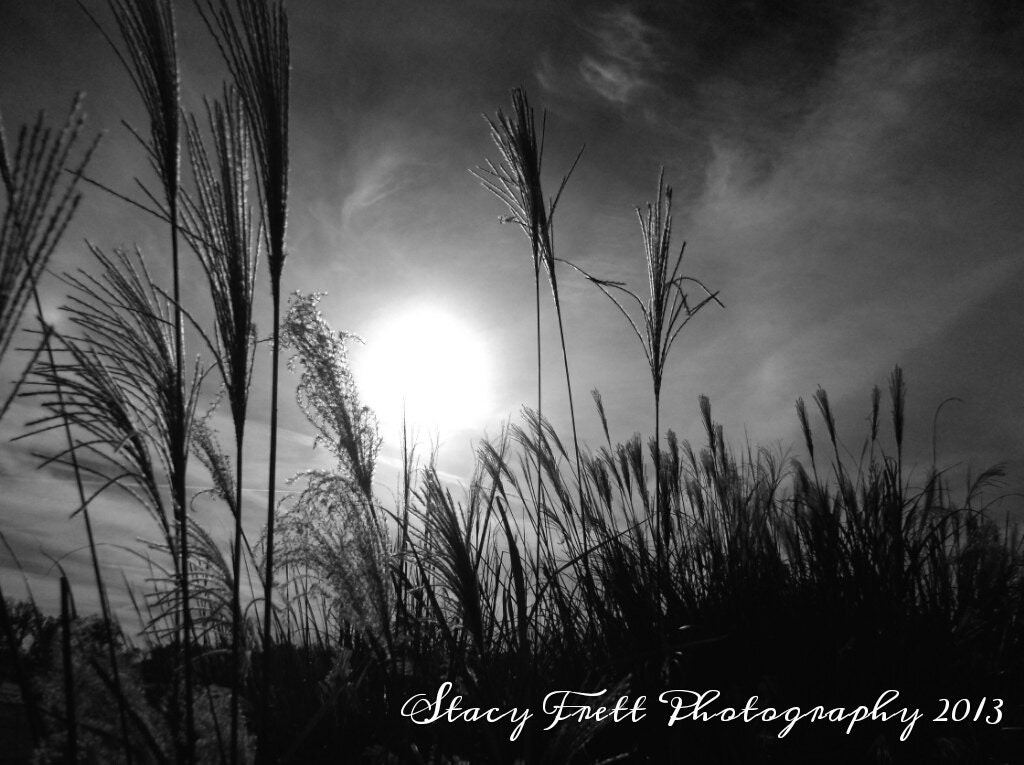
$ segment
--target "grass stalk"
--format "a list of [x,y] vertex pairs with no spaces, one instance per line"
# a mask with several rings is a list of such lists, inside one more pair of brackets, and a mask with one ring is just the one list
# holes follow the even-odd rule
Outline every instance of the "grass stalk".
[[253,152],[259,181],[271,285],[272,314],[271,385],[267,521],[264,596],[263,643],[264,659],[260,721],[264,738],[269,737],[273,608],[277,441],[281,302],[281,277],[286,257],[286,235],[288,212],[289,41],[287,16],[283,3],[272,0],[195,0],[197,5],[227,64],[241,99],[253,138]]
[[61,625],[65,714],[67,763],[78,763],[78,728],[71,626],[73,608],[70,587],[66,576],[61,575],[60,582]]
[[169,231],[172,266],[172,288],[174,323],[174,380],[167,431],[170,456],[170,487],[177,530],[181,596],[181,644],[183,648],[184,706],[185,713],[184,756],[188,763],[194,760],[195,733],[193,679],[192,613],[190,606],[189,558],[186,475],[189,446],[188,421],[184,383],[184,325],[181,299],[179,238],[180,220],[180,85],[173,4],[170,0],[109,0],[108,6],[114,18],[123,46],[118,45],[94,16],[79,0],[80,4],[106,39],[126,70],[145,107],[150,125],[149,139],[129,127],[144,147],[163,189]]
[[[645,215],[638,207],[636,211],[640,223],[649,291],[646,301],[620,283],[592,276],[573,264],[567,263],[583,275],[609,297],[626,319],[642,346],[651,374],[654,408],[655,431],[653,451],[655,476],[654,485],[655,538],[659,567],[664,563],[666,546],[670,541],[672,526],[670,508],[662,499],[660,408],[661,391],[667,357],[680,332],[700,309],[713,302],[721,306],[719,299],[698,280],[682,274],[681,269],[685,242],[673,260],[671,253],[672,218],[671,213],[672,189],[664,184],[664,170],[659,174],[658,193],[655,205],[648,203]],[[705,296],[692,304],[686,289],[687,283],[696,285]],[[635,303],[641,316],[636,319],[626,306]],[[627,297],[625,306],[612,290]]]
[[[172,301],[155,286],[138,253],[134,258],[119,250],[111,258],[95,247],[91,249],[102,269],[101,276],[65,276],[63,281],[74,289],[70,305],[65,307],[72,329],[60,335],[63,358],[38,363],[33,374],[35,394],[49,413],[31,423],[29,434],[73,426],[87,437],[73,442],[48,460],[83,467],[76,454],[80,452],[90,457],[89,473],[102,477],[101,486],[90,496],[81,498],[79,512],[87,513],[92,501],[111,486],[120,486],[150,511],[160,528],[173,562],[178,585],[182,582],[177,511],[169,518],[166,506],[166,489],[162,477],[174,471],[176,396]],[[197,368],[193,375],[185,405],[185,426],[190,429],[202,374]],[[179,636],[183,590],[179,589],[180,597],[173,599]],[[183,742],[182,757],[187,757],[188,742]]]
[[[545,113],[538,135],[533,111],[524,90],[519,87],[512,92],[512,114],[507,116],[499,109],[495,120],[488,119],[492,139],[501,156],[497,164],[488,160],[485,166],[473,172],[486,188],[507,206],[509,215],[500,220],[517,224],[529,238],[534,272],[537,369],[537,402],[538,424],[543,417],[540,297],[540,273],[542,266],[548,278],[557,319],[569,405],[579,490],[579,513],[585,514],[579,444],[576,425],[575,411],[555,265],[553,221],[558,201],[582,153],[582,148],[562,180],[557,193],[550,201],[545,198],[541,181],[546,118]],[[544,498],[542,472],[538,454],[537,472],[538,496]],[[534,523],[537,530],[542,529],[543,498]],[[536,540],[535,561],[540,559],[541,539]]]
[[[115,633],[107,592],[102,575],[97,547],[80,467],[69,420],[62,414],[63,427],[76,488],[79,505],[77,512],[82,513],[101,612],[114,691],[116,698],[126,761],[130,765],[132,761],[126,706],[116,654]],[[43,328],[43,341],[55,385],[56,401],[61,412],[65,413],[62,388],[50,339],[53,334],[53,328],[44,321],[42,307],[37,290],[32,290],[37,314],[37,320]]]
[[[98,143],[98,136],[88,147],[76,165],[70,166],[72,152],[84,123],[80,96],[74,100],[63,130],[56,132],[45,125],[42,113],[31,130],[23,127],[19,132],[14,155],[10,155],[3,126],[0,119],[0,179],[4,188],[5,206],[0,232],[0,359],[5,355],[30,296],[34,301],[38,320],[42,327],[40,344],[0,413],[1,418],[36,362],[40,351],[45,349],[51,369],[55,368],[51,343],[53,328],[45,323],[37,289],[37,283],[82,199],[76,188]],[[101,602],[113,673],[118,676],[111,620],[100,573],[97,550],[87,510],[85,516],[88,541]],[[18,670],[33,738],[38,741],[42,729],[37,706],[26,681],[21,677],[20,648],[9,641]],[[77,757],[76,730],[69,647],[65,644],[65,665],[69,708],[68,754]],[[72,448],[73,469],[80,501],[84,505],[84,493],[80,471]],[[118,694],[119,711],[129,764],[123,695]],[[62,578],[62,611],[66,612],[66,579]],[[70,429],[65,419],[65,434],[71,449]],[[4,603],[3,620],[9,637],[6,607]]]
[[[57,131],[45,124],[45,114],[40,113],[32,127],[21,126],[12,156],[0,118],[0,179],[4,192],[4,207],[0,231],[0,359],[5,356],[38,281],[79,205],[81,195],[76,188],[98,143],[98,136],[86,149],[75,165],[71,165],[74,149],[84,123],[81,100],[80,95],[74,100],[63,128]],[[19,387],[22,377],[0,412],[2,419]],[[27,368],[34,366],[34,358]]]
[[241,652],[243,642],[241,600],[242,517],[244,437],[255,345],[253,308],[259,245],[255,239],[247,192],[251,151],[251,138],[239,97],[235,91],[226,91],[222,102],[207,102],[207,120],[213,143],[213,158],[205,145],[195,116],[186,122],[186,134],[196,191],[195,198],[185,195],[185,236],[198,255],[206,276],[215,312],[216,344],[214,356],[229,399],[234,433],[235,459],[234,491],[229,498],[234,526],[232,542],[232,590],[230,750],[233,765],[238,759],[240,699],[242,676]]

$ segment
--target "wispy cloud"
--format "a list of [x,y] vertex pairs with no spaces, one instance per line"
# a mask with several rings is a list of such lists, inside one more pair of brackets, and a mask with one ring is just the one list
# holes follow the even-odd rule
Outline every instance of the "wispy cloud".
[[[962,323],[989,307],[996,295],[1020,279],[1020,244],[1024,226],[1008,207],[1024,165],[1009,116],[1024,113],[1011,69],[997,54],[978,45],[970,28],[932,19],[884,12],[850,29],[819,78],[786,113],[755,109],[767,86],[759,79],[726,81],[720,73],[702,83],[693,96],[703,122],[664,125],[662,136],[674,135],[675,156],[667,155],[668,181],[677,185],[676,240],[688,239],[687,269],[721,291],[727,310],[701,316],[686,335],[668,385],[669,421],[686,423],[695,412],[696,392],[708,393],[731,428],[749,426],[753,439],[796,437],[793,399],[812,395],[819,384],[828,388],[837,409],[862,418],[871,386],[882,383],[895,363],[907,365],[910,377],[925,412],[950,395],[984,402],[979,379],[953,378],[944,366],[955,353],[935,349],[978,347],[980,339],[964,347]],[[637,284],[640,262],[605,244],[587,263],[591,271]],[[631,340],[595,323],[590,342],[632,359]],[[613,383],[606,364],[581,375],[608,389]],[[709,148],[694,164],[692,145],[698,139]],[[708,107],[716,93],[723,103]]]
[[411,182],[410,165],[413,159],[400,148],[392,145],[383,147],[369,155],[368,159],[355,171],[352,191],[344,199],[341,206],[341,222],[343,227],[350,228],[356,220],[370,208],[408,187]]
[[541,53],[535,74],[542,87],[548,92],[572,98],[597,98],[612,105],[622,107],[634,105],[642,96],[649,94],[655,88],[652,77],[660,67],[656,41],[658,32],[636,12],[624,6],[616,6],[609,9],[589,14],[577,26],[578,40],[566,45],[557,57],[548,52]]
[[614,103],[624,105],[630,103],[638,92],[649,86],[648,71],[656,62],[652,40],[654,30],[631,10],[622,6],[599,14],[594,23],[587,27],[597,49],[592,54],[584,55],[579,65],[579,73],[583,83],[602,97]]

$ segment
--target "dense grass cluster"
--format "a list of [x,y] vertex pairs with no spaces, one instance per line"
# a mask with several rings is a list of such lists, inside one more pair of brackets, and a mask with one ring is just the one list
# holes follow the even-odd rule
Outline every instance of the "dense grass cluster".
[[[869,431],[856,455],[840,439],[826,392],[815,394],[816,418],[797,400],[806,458],[747,444],[735,452],[702,397],[703,436],[695,444],[661,428],[660,394],[669,351],[697,311],[719,300],[672,255],[671,190],[660,179],[656,202],[638,213],[650,296],[642,298],[615,282],[583,274],[617,304],[639,340],[651,372],[655,433],[614,442],[599,393],[593,397],[605,441],[590,449],[578,439],[556,271],[553,246],[553,217],[569,175],[549,201],[542,188],[543,136],[523,91],[513,92],[512,113],[488,122],[500,157],[478,173],[528,237],[538,302],[542,266],[552,288],[571,408],[572,440],[567,446],[542,413],[539,365],[537,408],[478,449],[472,482],[458,492],[406,442],[399,496],[383,501],[374,478],[381,441],[374,413],[362,404],[347,358],[348,334],[333,331],[317,308],[321,296],[298,294],[282,305],[281,276],[288,249],[288,26],[280,3],[204,0],[196,4],[224,57],[229,84],[199,117],[182,111],[171,1],[111,0],[111,42],[147,107],[151,130],[136,132],[161,188],[140,205],[166,233],[173,283],[159,286],[147,266],[154,254],[89,246],[93,266],[65,276],[67,330],[56,332],[36,311],[36,349],[20,389],[41,411],[22,438],[53,430],[66,440],[48,459],[74,474],[101,604],[99,616],[79,616],[64,577],[59,618],[0,597],[0,673],[19,687],[25,737],[37,762],[401,762],[417,763],[778,762],[1005,762],[1024,752],[1024,549],[1016,528],[1000,526],[990,504],[1001,473],[991,469],[958,490],[936,465],[914,472],[903,465],[906,387],[899,367],[890,376],[886,417],[879,389],[870,396]],[[0,237],[2,349],[6,349],[70,214],[90,150],[71,160],[80,122],[75,111],[65,133],[25,130],[13,159],[0,143],[6,204]],[[272,367],[267,508],[251,507],[242,490],[255,480],[242,464],[257,336],[254,307],[260,256],[270,265],[272,355],[290,352],[299,406],[335,465],[296,476],[289,499],[276,503],[277,363]],[[972,700],[972,718],[953,725],[922,720],[904,742],[897,722],[799,724],[781,738],[782,721],[684,722],[669,728],[659,694],[670,689],[718,690],[718,706],[742,707],[754,695],[761,709],[869,706],[890,688],[901,691],[900,704],[936,716],[942,698]],[[143,632],[138,646],[113,619],[88,511],[106,490],[125,490],[152,518],[159,538],[144,550],[153,576],[131,586]],[[517,736],[511,721],[417,723],[401,713],[408,699],[450,688],[463,707],[533,710]],[[593,693],[596,705],[645,696],[647,716],[637,721],[569,720],[545,731],[544,699],[558,690]],[[233,531],[225,544],[195,520],[185,473],[222,503]],[[178,250],[193,252],[206,279],[212,311],[184,303]],[[230,410],[232,451],[225,451],[203,406],[225,399]],[[266,512],[261,537],[247,539],[242,520]]]
[[[653,459],[639,437],[582,454],[582,482],[570,470],[574,461],[549,426],[534,415],[479,452],[478,473],[464,496],[456,498],[431,466],[412,476],[407,502],[393,513],[360,489],[348,452],[341,452],[336,470],[312,474],[296,502],[279,517],[280,583],[272,663],[271,728],[248,728],[269,757],[299,762],[330,759],[343,750],[369,762],[598,762],[623,753],[632,761],[662,762],[668,750],[686,762],[988,762],[1020,752],[1020,684],[1024,679],[1022,547],[1016,534],[998,527],[979,501],[997,473],[984,474],[957,497],[934,470],[914,484],[901,475],[899,443],[873,427],[858,460],[844,459],[825,393],[815,397],[828,433],[807,463],[764,449],[732,453],[703,399],[705,442],[697,448],[669,433],[662,456],[661,489],[671,509],[671,540],[658,556],[653,510]],[[897,723],[865,724],[846,736],[842,725],[798,725],[785,739],[776,738],[782,724],[689,723],[668,728],[653,699],[669,688],[719,689],[723,704],[740,707],[752,695],[775,708],[869,705],[887,688],[900,689],[903,703],[936,713],[939,698],[1005,698],[1003,725],[919,723],[906,742]],[[211,756],[226,733],[231,665],[230,570],[216,545],[201,546],[197,528],[193,569],[196,616],[198,750]],[[652,714],[641,723],[562,723],[552,732],[533,719],[511,743],[512,724],[459,723],[416,726],[399,714],[403,701],[420,692],[434,697],[442,682],[452,682],[467,706],[541,709],[544,696],[555,690],[607,691],[606,699],[646,694]],[[146,694],[145,733],[130,734],[140,750],[172,740],[165,706],[178,665],[173,643],[154,633],[143,651],[119,650],[125,694]],[[20,617],[19,629],[36,635],[24,659],[43,688],[41,715],[62,738],[58,624],[43,617]],[[102,655],[103,633],[93,621],[71,628],[79,697],[94,700],[114,693]],[[120,755],[114,704],[88,704],[108,717],[91,724],[111,736],[79,741],[112,758]],[[260,664],[259,624],[253,614],[245,631],[249,673]],[[247,677],[242,709],[258,708],[258,685]],[[533,523],[540,484],[545,494],[541,524]],[[893,375],[893,402],[903,401],[899,371]]]

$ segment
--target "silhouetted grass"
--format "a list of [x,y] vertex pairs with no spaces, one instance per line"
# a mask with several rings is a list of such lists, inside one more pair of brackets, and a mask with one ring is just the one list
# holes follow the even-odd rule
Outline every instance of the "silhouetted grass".
[[[906,386],[898,366],[890,377],[888,426],[877,388],[870,398],[869,433],[855,456],[841,440],[827,393],[814,394],[820,425],[800,399],[795,406],[807,458],[749,444],[733,447],[702,396],[700,443],[662,432],[660,397],[668,354],[684,325],[717,295],[681,272],[682,250],[672,256],[671,192],[660,179],[657,200],[639,214],[650,295],[643,299],[616,282],[585,275],[615,302],[641,342],[653,384],[654,433],[613,442],[601,396],[593,396],[605,441],[590,448],[579,442],[564,335],[562,341],[572,429],[569,448],[538,407],[477,448],[475,471],[466,489],[454,490],[431,459],[417,470],[414,446],[403,441],[401,497],[386,502],[374,482],[381,443],[374,414],[362,404],[346,355],[350,335],[333,331],[317,307],[320,296],[297,293],[281,321],[280,280],[287,251],[289,47],[284,6],[275,2],[199,2],[234,84],[208,106],[207,120],[184,118],[191,173],[181,182],[176,42],[170,5],[111,0],[123,60],[149,111],[151,136],[141,140],[164,188],[164,201],[148,198],[165,224],[176,275],[180,232],[207,277],[214,317],[208,325],[190,314],[192,296],[156,285],[140,252],[89,245],[95,265],[68,276],[67,331],[41,330],[53,353],[33,358],[29,391],[42,410],[24,437],[62,428],[69,439],[45,459],[98,480],[72,511],[85,513],[107,489],[119,488],[153,516],[157,543],[128,543],[150,566],[137,607],[144,645],[135,648],[113,624],[74,614],[74,584],[63,578],[60,622],[27,605],[3,602],[1,672],[19,679],[39,762],[329,762],[489,763],[706,762],[1001,762],[1020,755],[1024,661],[1024,550],[1016,527],[1001,528],[988,501],[1002,474],[994,467],[954,492],[950,475],[933,464],[917,477],[905,466]],[[720,689],[721,704],[741,707],[752,695],[775,709],[869,705],[885,688],[900,688],[904,703],[937,713],[938,699],[1004,699],[1001,723],[921,724],[905,742],[894,724],[803,724],[781,739],[779,722],[667,724],[657,694],[671,688]],[[490,128],[501,158],[481,175],[529,238],[539,299],[539,269],[546,269],[562,329],[551,220],[566,180],[550,201],[540,185],[543,141],[524,93],[517,89],[509,117],[500,112]],[[243,533],[243,449],[255,350],[255,269],[260,249],[267,253],[273,302],[269,495],[265,531],[252,547]],[[305,471],[287,500],[276,499],[277,356],[282,348],[294,351],[298,406],[336,461],[330,469]],[[434,697],[445,682],[466,706],[533,711],[517,737],[510,721],[415,724],[399,712],[414,693]],[[560,689],[593,693],[596,704],[646,696],[646,719],[569,721],[545,732],[544,697]],[[50,252],[73,207],[71,193],[38,196],[39,253]],[[223,502],[233,518],[227,545],[187,511],[202,493]],[[223,394],[231,407],[234,455],[222,450],[211,416],[196,418],[196,407]],[[70,147],[66,135],[51,150],[41,127],[28,134],[26,154],[54,155],[55,179]],[[210,360],[185,367],[184,319],[203,337]],[[186,446],[206,470],[209,486],[188,497],[184,482]],[[4,148],[4,187],[20,176]],[[3,319],[17,324],[23,305],[4,303]],[[217,368],[220,391],[205,372]]]

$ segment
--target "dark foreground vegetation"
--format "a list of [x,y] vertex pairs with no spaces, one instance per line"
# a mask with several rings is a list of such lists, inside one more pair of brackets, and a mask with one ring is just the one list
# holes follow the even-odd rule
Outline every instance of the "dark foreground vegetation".
[[[750,445],[731,447],[702,397],[703,435],[693,444],[661,429],[660,394],[668,356],[683,327],[719,297],[683,270],[671,244],[671,190],[660,182],[656,201],[639,214],[650,295],[583,273],[616,304],[636,334],[651,372],[654,435],[613,442],[599,394],[593,396],[606,441],[595,448],[579,443],[556,275],[564,262],[555,256],[551,221],[566,181],[548,198],[541,183],[542,137],[523,91],[490,124],[498,156],[478,173],[526,235],[535,279],[539,324],[542,271],[554,301],[570,403],[571,441],[554,432],[537,404],[497,439],[480,445],[469,489],[454,494],[430,459],[405,443],[400,496],[386,504],[377,495],[373,478],[380,442],[374,414],[362,405],[346,359],[346,336],[328,328],[313,296],[297,294],[283,305],[280,282],[287,255],[289,47],[285,9],[272,1],[196,0],[223,54],[230,83],[200,117],[182,113],[170,0],[110,0],[108,19],[97,19],[144,101],[151,124],[136,132],[157,178],[143,205],[165,238],[174,281],[160,287],[146,270],[147,254],[91,246],[90,267],[67,276],[66,331],[47,325],[34,289],[73,211],[91,148],[76,152],[78,112],[63,133],[40,124],[3,147],[4,220],[0,237],[2,352],[20,327],[29,328],[34,345],[25,375],[14,391],[37,403],[40,415],[20,437],[59,432],[65,445],[47,457],[74,477],[80,498],[74,516],[90,548],[95,582],[62,583],[61,614],[46,616],[33,604],[0,598],[0,722],[10,755],[40,762],[371,762],[1004,763],[1024,757],[1024,551],[1016,527],[1002,526],[992,506],[1001,472],[989,469],[973,480],[904,465],[905,384],[899,367],[869,401],[868,431],[852,453],[839,438],[826,392],[818,390],[811,411],[796,402],[807,457]],[[253,304],[260,256],[269,265],[271,353],[291,353],[299,405],[336,465],[306,473],[289,501],[258,508],[241,499],[251,477],[242,466],[256,338]],[[98,479],[103,490],[126,491],[151,516],[159,540],[144,550],[154,575],[135,596],[143,637],[130,641],[113,616],[90,516]],[[223,546],[189,515],[193,470],[233,518],[233,534]],[[185,305],[178,274],[182,257],[199,258],[213,310]],[[276,487],[277,363],[272,366],[268,481]],[[226,451],[202,410],[215,398],[231,411]],[[73,595],[88,585],[100,593],[99,615],[77,615]],[[264,532],[250,541],[241,521],[265,512]],[[704,693],[703,718],[682,709]]]
[[[340,475],[328,476],[281,519],[282,592],[269,664],[273,677],[269,699],[260,694],[259,673],[264,664],[254,620],[246,628],[242,712],[250,722],[262,702],[271,705],[270,727],[246,726],[239,755],[247,759],[255,746],[272,761],[335,761],[340,751],[356,762],[599,762],[620,754],[635,762],[732,762],[1013,762],[1023,750],[1022,552],[1016,536],[997,526],[978,503],[980,488],[995,475],[981,476],[967,496],[956,501],[937,474],[912,489],[900,474],[899,458],[870,440],[858,465],[838,459],[831,439],[819,445],[816,463],[806,465],[763,450],[732,454],[703,404],[708,441],[697,451],[669,434],[661,485],[672,519],[660,562],[649,517],[653,499],[643,479],[651,466],[639,439],[584,454],[585,517],[576,505],[568,458],[551,432],[539,444],[527,429],[511,428],[508,441],[482,450],[477,481],[457,502],[428,467],[415,482],[396,538],[375,525],[371,505],[350,505]],[[117,694],[128,699],[132,760],[175,759],[173,699],[182,669],[177,641],[154,638],[139,650],[116,638],[120,686],[112,684],[104,626],[95,616],[62,623],[23,604],[9,607],[4,669],[27,677],[45,761],[62,761],[68,744],[67,670],[70,665],[79,753],[109,763],[129,757],[117,718]],[[193,562],[196,598],[196,757],[211,763],[226,757],[231,671],[230,580],[224,560],[213,548]],[[656,700],[669,689],[722,692],[706,712],[742,707],[755,695],[758,709],[871,708],[888,688],[901,693],[885,712],[919,709],[924,716],[901,742],[907,720],[848,722],[800,720],[780,739],[786,721],[685,720],[667,727],[671,707]],[[415,724],[400,713],[407,699],[421,693],[434,700],[445,681],[454,685],[438,715],[460,694],[461,706],[533,711],[514,742],[510,714],[498,721]],[[598,723],[568,719],[549,731],[543,696],[562,691],[607,692],[599,700],[574,697],[569,703],[613,706],[618,697],[646,695],[646,718]],[[539,558],[513,516],[543,504]],[[541,457],[544,500],[523,467]],[[958,722],[933,722],[944,710],[942,699],[961,703]],[[582,548],[584,522],[589,528],[590,550]]]

